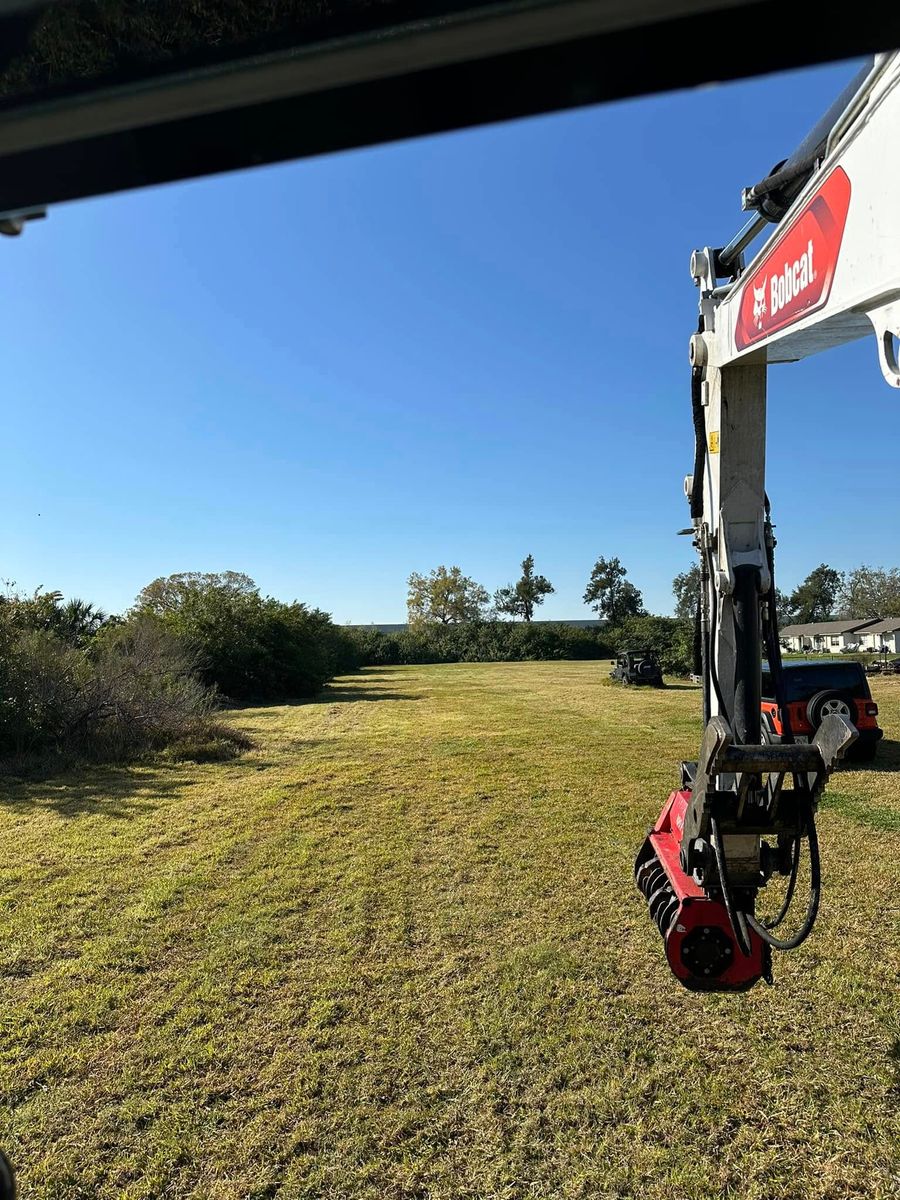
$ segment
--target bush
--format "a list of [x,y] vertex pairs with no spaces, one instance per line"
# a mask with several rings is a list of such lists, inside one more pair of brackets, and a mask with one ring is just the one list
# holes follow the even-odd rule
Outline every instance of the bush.
[[86,649],[78,649],[51,628],[21,628],[20,614],[3,609],[0,618],[0,752],[20,756],[50,751],[94,758],[121,759],[142,751],[210,737],[215,694],[197,678],[195,659],[175,637],[152,619],[106,628],[96,634]]
[[219,575],[183,574],[154,581],[142,593],[129,619],[112,618],[78,599],[65,602],[57,592],[0,595],[0,752],[20,756],[50,751],[96,758],[120,759],[145,750],[166,749],[170,755],[208,760],[226,757],[245,747],[239,736],[211,718],[221,696],[240,701],[288,699],[315,695],[329,678],[358,668],[361,658],[358,641],[319,610],[261,597],[251,578],[230,571]]
[[49,745],[60,747],[68,742],[71,731],[82,725],[86,690],[90,685],[92,672],[85,656],[62,641],[57,635],[46,629],[18,629],[4,622],[0,638],[0,750],[21,755]]
[[275,701],[315,696],[330,677],[356,669],[361,664],[357,643],[347,632],[334,626],[329,615],[298,602],[287,604],[261,595],[251,579],[238,573],[227,572],[216,575],[185,574],[154,581],[139,595],[135,615],[156,618],[196,654],[201,677],[230,701]]
[[95,639],[90,656],[96,674],[89,695],[93,707],[88,718],[95,731],[91,740],[104,757],[122,757],[140,749],[169,747],[210,738],[214,728],[212,714],[217,705],[216,690],[205,685],[198,676],[198,657],[158,622],[147,618],[132,620]]

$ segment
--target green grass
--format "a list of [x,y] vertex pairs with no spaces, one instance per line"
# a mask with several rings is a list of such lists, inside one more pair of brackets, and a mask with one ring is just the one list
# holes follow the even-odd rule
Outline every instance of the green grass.
[[[897,1197],[900,1193],[900,930],[898,884],[900,789],[898,743],[886,745],[880,765],[843,770],[821,818],[826,891],[819,927],[800,951],[776,960],[776,985],[734,998],[683,992],[666,971],[659,938],[631,881],[632,856],[699,738],[696,689],[645,692],[608,685],[604,662],[381,668],[338,682],[320,703],[233,713],[257,748],[232,762],[85,771],[52,781],[8,783],[2,811],[0,1140],[18,1164],[26,1198],[436,1200],[633,1197],[650,1199]],[[900,731],[900,678],[872,682],[889,736]]]

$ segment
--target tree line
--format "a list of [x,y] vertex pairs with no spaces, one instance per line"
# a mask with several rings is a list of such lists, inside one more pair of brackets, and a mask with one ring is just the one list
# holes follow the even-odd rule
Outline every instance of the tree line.
[[[461,624],[508,616],[530,624],[536,610],[555,589],[546,577],[536,573],[533,555],[529,554],[522,562],[520,579],[496,590],[492,597],[485,587],[463,573],[458,566],[439,566],[426,575],[414,572],[408,578],[407,612],[410,629],[416,629],[428,624],[448,625]],[[599,557],[592,568],[582,600],[602,619],[616,625],[628,618],[646,615],[641,592],[627,579],[627,572],[618,558]]]
[[[843,618],[860,620],[880,618],[900,617],[900,568],[883,569],[864,565],[843,573],[822,562],[810,572],[792,592],[786,592],[776,589],[776,605],[780,626],[814,623]],[[692,619],[700,586],[700,568],[696,565],[676,576],[673,582],[676,615],[684,619]]]
[[[151,580],[122,615],[110,615],[88,602],[41,589],[25,595],[9,583],[0,595],[0,755],[23,757],[52,753],[115,760],[158,749],[205,756],[232,753],[241,743],[214,715],[224,705],[277,702],[316,696],[329,679],[370,663],[602,657],[610,653],[609,641],[595,632],[559,625],[532,627],[533,615],[554,588],[529,555],[522,561],[520,578],[490,595],[456,567],[435,569],[428,576],[412,575],[409,581],[410,630],[407,636],[392,640],[334,624],[327,613],[298,601],[287,603],[262,594],[253,579],[240,572],[183,572]],[[584,595],[602,617],[621,619],[644,612],[640,598],[617,559],[597,560]],[[520,619],[500,622],[501,615]]]
[[[533,620],[554,587],[529,554],[522,560],[519,578],[490,593],[455,565],[410,575],[408,582],[408,629],[398,635],[335,625],[328,614],[297,601],[287,603],[262,594],[254,581],[242,572],[182,572],[150,581],[123,615],[109,615],[88,602],[41,590],[26,596],[10,584],[0,596],[0,756],[71,752],[94,758],[118,758],[161,749],[213,757],[239,751],[242,739],[220,723],[215,712],[224,705],[315,697],[330,679],[363,666],[395,663],[606,658],[627,646],[655,649],[668,673],[685,674],[693,669],[693,623],[699,586],[697,565],[674,578],[675,616],[652,616],[618,556],[598,558],[589,572],[583,598],[601,620],[596,628]],[[838,614],[862,618],[900,615],[900,570],[862,566],[844,574],[821,563],[790,593],[777,597],[782,624],[823,620]]]
[[840,572],[823,563],[809,573],[793,592],[779,598],[779,613],[785,623],[808,623],[842,618],[862,620],[866,619],[900,617],[900,568],[895,567],[887,569],[861,565],[847,572]]
[[534,621],[535,612],[554,589],[551,582],[537,570],[531,553],[522,561],[520,578],[490,593],[484,586],[462,572],[460,566],[440,566],[425,574],[414,572],[408,578],[407,629],[391,633],[363,627],[353,629],[363,664],[447,663],[469,661],[525,661],[563,659],[608,659],[624,646],[650,647],[659,654],[665,671],[684,675],[693,669],[692,624],[676,617],[656,616],[647,613],[640,590],[627,578],[627,571],[618,557],[598,557],[589,574],[583,598],[600,619],[597,627],[574,627],[563,622]]

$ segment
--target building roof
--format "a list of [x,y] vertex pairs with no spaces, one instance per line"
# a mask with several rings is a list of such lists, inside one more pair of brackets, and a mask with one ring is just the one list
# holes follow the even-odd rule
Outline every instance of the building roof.
[[833,620],[831,621],[789,625],[780,630],[780,637],[827,635],[836,635],[863,630],[870,631],[871,627],[878,622],[878,618],[864,620],[854,619]]
[[866,629],[866,633],[877,634],[889,633],[900,630],[900,617],[891,617],[877,622]]

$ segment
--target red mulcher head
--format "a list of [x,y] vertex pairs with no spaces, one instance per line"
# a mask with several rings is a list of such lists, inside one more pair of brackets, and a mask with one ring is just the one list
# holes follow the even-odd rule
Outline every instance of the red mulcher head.
[[723,900],[709,895],[682,870],[680,858],[681,837],[685,813],[692,794],[687,789],[671,793],[657,823],[644,842],[635,864],[635,877],[638,888],[648,901],[650,912],[663,937],[666,956],[672,971],[684,986],[695,991],[741,991],[749,989],[761,978],[771,979],[771,950],[756,933],[749,929],[750,955],[745,955],[736,941]]
[[[827,714],[811,743],[778,745],[735,743],[730,726],[721,715],[712,715],[704,731],[698,763],[682,763],[682,789],[671,793],[657,823],[642,846],[635,865],[635,880],[663,937],[669,966],[684,986],[697,991],[740,991],[752,987],[761,977],[771,983],[771,951],[796,949],[812,931],[818,909],[822,883],[815,822],[816,802],[833,767],[858,735],[854,728],[841,714]],[[809,894],[805,917],[795,932],[785,938],[774,933],[791,909],[803,840],[809,844]],[[779,914],[761,921],[754,913],[757,894],[775,872],[789,878]]]

